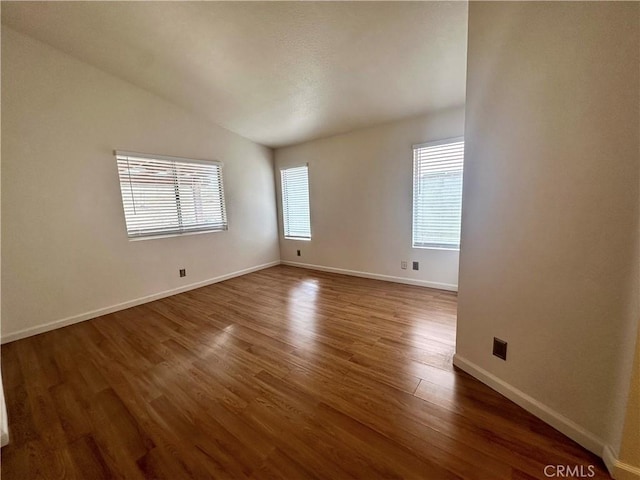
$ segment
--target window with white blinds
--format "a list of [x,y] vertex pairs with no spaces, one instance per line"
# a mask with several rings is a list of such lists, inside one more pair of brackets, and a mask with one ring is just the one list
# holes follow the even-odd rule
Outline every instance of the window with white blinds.
[[311,239],[308,173],[307,165],[281,170],[281,178],[282,200],[284,234],[285,238],[298,239]]
[[194,160],[189,159],[122,152],[115,152],[116,156],[128,237],[133,238],[211,231],[221,231],[227,229],[222,173],[222,166],[220,162]]
[[464,139],[461,137],[413,146],[413,179],[414,183],[413,200],[413,247],[459,249],[460,240],[464,147]]

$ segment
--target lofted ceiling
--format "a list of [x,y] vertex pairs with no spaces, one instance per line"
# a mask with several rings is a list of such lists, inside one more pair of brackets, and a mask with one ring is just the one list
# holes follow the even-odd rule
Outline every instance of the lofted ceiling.
[[2,23],[177,104],[251,140],[272,147],[284,146],[463,104],[465,99],[467,2],[24,2],[2,2]]

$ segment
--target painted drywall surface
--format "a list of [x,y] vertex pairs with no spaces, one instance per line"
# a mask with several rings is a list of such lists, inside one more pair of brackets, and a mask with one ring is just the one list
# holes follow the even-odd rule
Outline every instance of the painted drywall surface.
[[[280,213],[279,218],[280,249],[282,260],[406,278],[457,286],[458,251],[419,249],[412,249],[412,144],[462,135],[464,126],[464,108],[458,108],[438,113],[357,131],[275,150],[275,162],[278,191],[280,187],[279,169],[308,163],[312,236],[312,241],[284,240]],[[401,269],[402,260],[420,262],[420,271]],[[281,213],[281,197],[278,193],[278,208]],[[296,253],[299,248],[302,252],[299,258]]]
[[3,2],[2,22],[17,30],[47,43],[202,115],[215,122],[267,146],[284,146],[460,104],[464,101],[467,4],[463,2],[228,2],[221,1],[159,2],[87,2]]
[[[639,67],[638,4],[586,2],[552,3],[470,2],[469,21],[465,176],[460,269],[457,353],[568,418],[616,449],[619,443],[623,412],[627,396],[638,317],[638,229]],[[509,342],[507,362],[490,355],[493,335]]]
[[[2,33],[2,241],[2,335],[196,282],[279,259],[272,151],[191,115],[174,105],[21,34],[4,27]],[[114,149],[219,160],[224,162],[224,179],[229,231],[141,241],[127,240]],[[187,268],[187,277],[179,279],[178,268]]]
[[[8,425],[5,399],[4,396],[2,375],[0,370],[0,447],[6,445],[9,439],[8,434]],[[1,244],[1,210],[0,208],[0,246]],[[1,275],[0,277],[0,304],[1,302]],[[1,253],[0,251],[0,272],[1,270]],[[0,197],[1,195],[1,177],[0,179]],[[0,310],[0,326],[1,324],[1,308]],[[1,142],[1,134],[0,136],[0,144]],[[1,154],[0,156],[0,164],[1,162]],[[0,147],[1,150],[1,144]],[[1,167],[0,170],[1,173]]]

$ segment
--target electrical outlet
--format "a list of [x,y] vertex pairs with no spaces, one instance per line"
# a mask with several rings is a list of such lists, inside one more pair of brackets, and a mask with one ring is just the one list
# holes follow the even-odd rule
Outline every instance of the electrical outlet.
[[297,256],[301,256],[301,250],[298,249],[297,252]]
[[412,262],[412,267],[415,271],[419,270],[419,262],[415,261]]
[[406,271],[407,267],[407,261],[401,261],[401,269],[405,269]]
[[186,269],[180,269],[179,272],[179,276],[181,277],[185,277],[186,275]]
[[493,355],[506,361],[507,357],[507,342],[498,338],[494,337],[493,342]]

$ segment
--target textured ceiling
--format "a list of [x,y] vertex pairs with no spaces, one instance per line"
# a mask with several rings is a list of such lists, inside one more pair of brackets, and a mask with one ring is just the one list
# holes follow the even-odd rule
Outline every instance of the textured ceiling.
[[2,2],[2,23],[201,115],[230,130],[267,146],[278,147],[463,104],[465,91],[467,3],[462,2],[47,2]]

